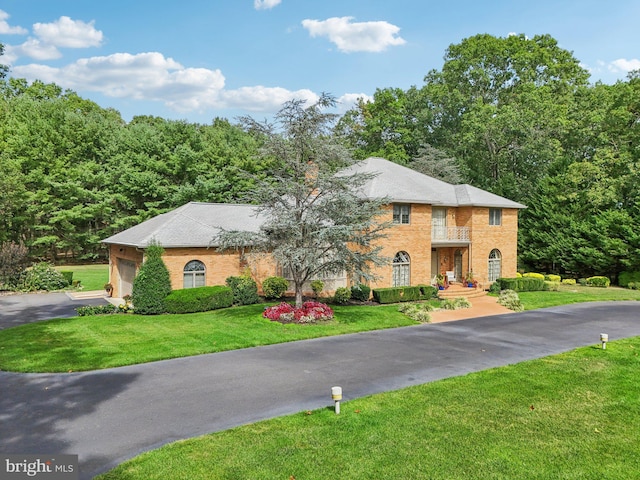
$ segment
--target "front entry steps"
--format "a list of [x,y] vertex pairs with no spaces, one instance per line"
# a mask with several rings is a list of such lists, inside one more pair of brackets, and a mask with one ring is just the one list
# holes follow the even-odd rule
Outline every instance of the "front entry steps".
[[451,283],[447,289],[438,291],[438,297],[441,299],[454,298],[461,297],[470,298],[474,298],[481,297],[487,295],[487,292],[483,289],[479,287],[475,288],[470,288],[461,284],[457,283]]

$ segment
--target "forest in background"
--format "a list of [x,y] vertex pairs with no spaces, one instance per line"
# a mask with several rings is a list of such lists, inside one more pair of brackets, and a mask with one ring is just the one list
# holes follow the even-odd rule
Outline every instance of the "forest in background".
[[[528,205],[520,214],[519,254],[522,268],[575,276],[607,275],[614,278],[622,271],[640,269],[640,72],[631,72],[625,80],[612,85],[589,82],[589,75],[572,53],[560,48],[552,37],[514,35],[503,38],[482,34],[462,40],[446,49],[442,69],[427,72],[422,84],[406,89],[378,88],[371,101],[362,101],[339,119],[333,134],[352,149],[354,157],[380,156],[452,183],[468,183]],[[260,136],[227,119],[215,118],[209,126],[140,115],[125,123],[117,111],[106,109],[56,85],[5,77],[0,80],[0,245],[12,242],[26,244],[33,259],[88,261],[104,258],[103,238],[190,201],[245,202],[255,180],[241,172],[247,171],[268,177],[272,164],[256,155],[262,143]]]

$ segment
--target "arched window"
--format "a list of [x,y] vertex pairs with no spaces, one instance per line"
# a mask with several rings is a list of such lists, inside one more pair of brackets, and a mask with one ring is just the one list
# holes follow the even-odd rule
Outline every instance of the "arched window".
[[205,266],[203,262],[196,260],[192,260],[185,265],[183,272],[183,288],[191,288],[205,286]]
[[392,286],[396,287],[399,286],[410,286],[410,258],[407,252],[401,251],[396,254],[393,260],[393,271]]
[[489,282],[493,282],[501,277],[501,254],[498,249],[494,249],[489,253],[488,266],[488,278]]

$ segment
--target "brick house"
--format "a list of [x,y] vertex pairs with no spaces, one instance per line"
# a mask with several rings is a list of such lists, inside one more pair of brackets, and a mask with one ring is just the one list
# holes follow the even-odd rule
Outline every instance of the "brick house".
[[[394,225],[386,231],[387,237],[382,240],[383,255],[391,260],[388,265],[374,270],[380,278],[372,287],[431,284],[437,274],[446,272],[451,281],[462,281],[469,270],[483,287],[487,287],[499,276],[515,276],[517,265],[517,246],[518,212],[524,205],[468,185],[452,185],[381,158],[369,158],[346,170],[378,174],[365,185],[360,193],[370,198],[388,198],[389,202],[381,213],[381,220],[391,220]],[[267,256],[249,265],[238,252],[219,252],[211,242],[220,229],[257,231],[261,223],[254,206],[241,204],[215,204],[191,202],[103,240],[109,246],[110,276],[114,296],[121,297],[131,292],[133,279],[144,258],[144,248],[155,240],[165,248],[163,259],[169,270],[173,289],[187,288],[204,285],[222,285],[228,276],[242,274],[248,267],[259,285],[265,277],[283,274]],[[348,284],[346,278],[324,279],[327,292]]]

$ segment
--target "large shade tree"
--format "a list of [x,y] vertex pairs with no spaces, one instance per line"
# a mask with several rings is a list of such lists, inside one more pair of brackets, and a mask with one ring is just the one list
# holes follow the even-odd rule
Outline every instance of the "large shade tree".
[[258,214],[265,219],[258,232],[223,231],[217,239],[221,249],[249,247],[247,251],[269,253],[292,281],[298,307],[303,303],[303,287],[306,282],[319,277],[344,273],[358,280],[372,280],[371,266],[381,264],[388,260],[382,257],[377,240],[382,237],[388,224],[380,221],[381,207],[387,200],[362,198],[358,189],[372,176],[364,173],[345,173],[345,169],[355,163],[348,151],[333,138],[330,132],[336,116],[326,111],[336,103],[331,95],[322,95],[317,102],[309,106],[302,100],[288,101],[275,116],[273,122],[258,122],[249,117],[241,118],[245,127],[260,136],[264,142],[259,154],[262,160],[271,160],[275,163],[269,179],[256,179],[256,186],[251,193],[251,201],[257,204]]

